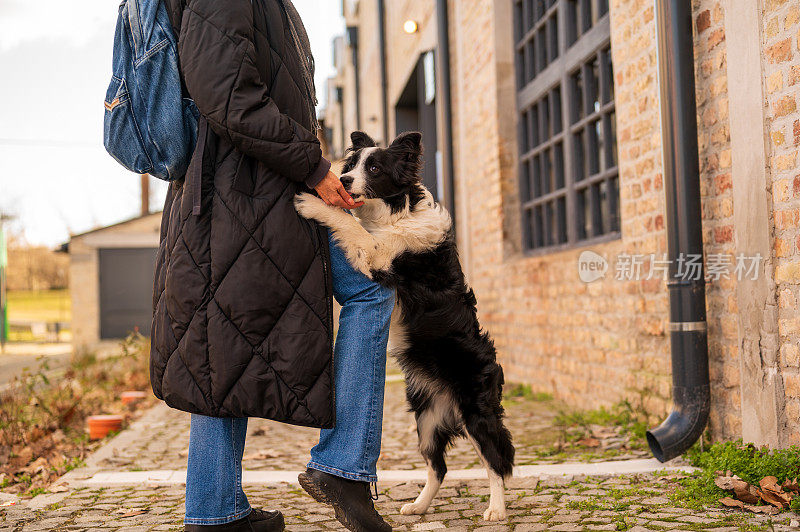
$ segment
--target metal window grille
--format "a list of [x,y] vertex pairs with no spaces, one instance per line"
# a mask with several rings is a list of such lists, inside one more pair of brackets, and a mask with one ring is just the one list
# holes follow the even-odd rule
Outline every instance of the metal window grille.
[[519,168],[524,246],[526,251],[552,250],[587,242],[611,239],[619,236],[619,182],[618,177],[613,73],[610,50],[610,30],[607,0],[512,0],[514,4],[514,19],[519,122]]

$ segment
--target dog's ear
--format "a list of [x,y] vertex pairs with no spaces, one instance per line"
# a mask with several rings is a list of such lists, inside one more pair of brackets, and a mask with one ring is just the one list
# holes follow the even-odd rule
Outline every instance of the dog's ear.
[[410,185],[419,181],[422,168],[422,154],[421,133],[415,131],[413,132],[406,132],[398,136],[386,150],[390,153],[397,159],[398,163],[395,167],[394,177],[396,182],[401,185]]
[[410,132],[405,132],[400,135],[393,141],[388,148],[394,152],[398,152],[403,156],[404,160],[411,162],[418,162],[422,154],[421,133],[416,131],[412,131]]
[[375,147],[376,143],[369,135],[362,131],[353,131],[350,136],[352,144],[352,149],[353,151],[369,147]]

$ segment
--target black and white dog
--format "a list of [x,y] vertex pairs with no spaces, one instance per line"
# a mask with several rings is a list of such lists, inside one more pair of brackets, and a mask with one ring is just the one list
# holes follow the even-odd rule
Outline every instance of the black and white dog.
[[354,210],[357,219],[341,209],[328,206],[318,197],[305,193],[297,196],[295,203],[298,212],[327,226],[355,268],[382,284],[396,289],[398,307],[392,319],[392,355],[396,357],[405,375],[407,400],[416,419],[420,450],[428,466],[428,481],[415,501],[402,507],[401,514],[423,514],[428,509],[446,474],[445,453],[455,437],[464,436],[470,440],[487,470],[490,483],[490,502],[483,518],[492,521],[505,519],[504,481],[512,472],[515,451],[510,433],[504,425],[501,398],[504,379],[492,340],[479,326],[475,296],[466,283],[459,261],[450,217],[420,182],[422,149],[420,132],[403,133],[387,148],[380,148],[363,131],[351,134],[352,145],[341,179],[347,191],[364,205]]

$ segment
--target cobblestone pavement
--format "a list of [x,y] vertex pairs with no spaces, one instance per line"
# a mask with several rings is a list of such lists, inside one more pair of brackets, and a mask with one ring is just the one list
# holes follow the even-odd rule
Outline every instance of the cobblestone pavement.
[[[446,481],[427,516],[402,516],[399,507],[415,498],[422,486],[421,482],[380,482],[378,508],[396,530],[416,531],[433,530],[537,531],[622,530],[701,530],[720,531],[799,530],[789,526],[797,516],[787,513],[772,518],[720,509],[692,510],[675,506],[668,494],[675,488],[678,473],[637,475],[617,477],[532,477],[511,479],[507,486],[508,520],[490,524],[481,519],[488,503],[487,480],[461,480],[454,475]],[[52,493],[8,506],[6,495],[0,492],[0,532],[55,530],[183,530],[183,488],[181,484],[163,485],[152,483],[133,486],[81,487],[72,481],[103,472],[178,470],[186,468],[189,416],[160,405],[150,411],[134,426],[98,450],[85,467],[70,473],[69,489],[54,484]],[[318,431],[261,420],[251,420],[244,464],[246,470],[303,470],[311,447],[316,442]],[[508,422],[517,446],[518,465],[553,463],[545,450],[558,440],[559,433],[553,426],[557,406],[551,401],[520,400],[507,403]],[[342,530],[329,509],[315,502],[295,485],[283,483],[245,486],[252,505],[284,510],[289,531]],[[383,450],[378,468],[385,470],[417,469],[425,467],[417,451],[413,417],[405,407],[403,382],[395,381],[387,384],[385,410]],[[450,471],[480,467],[475,453],[466,442],[459,442],[447,455]],[[645,453],[635,452],[613,457],[619,459],[640,457]],[[597,454],[580,457],[591,462],[601,459]]]
[[[185,450],[188,443],[189,414],[163,407],[157,423],[152,424],[147,438],[142,438],[99,463],[100,468],[127,471],[177,469],[186,468]],[[243,467],[249,470],[302,470],[309,458],[308,452],[318,440],[319,430],[287,425],[260,419],[250,419]],[[417,469],[426,467],[416,448],[416,435],[413,415],[407,411],[403,381],[387,382],[385,398],[382,452],[378,465],[379,469]],[[553,428],[553,419],[557,413],[552,403],[526,400],[507,402],[507,423],[513,435],[517,453],[517,465],[552,463],[552,460],[542,457],[543,451],[557,442],[558,434]],[[482,467],[470,444],[462,438],[448,454],[448,467],[455,469]],[[614,459],[649,457],[647,451],[633,451],[617,455]]]
[[[510,481],[507,492],[508,520],[497,523],[486,523],[482,518],[488,491],[485,481],[446,481],[429,514],[422,516],[404,516],[399,514],[399,507],[416,496],[420,488],[418,483],[379,483],[381,494],[376,507],[398,531],[444,530],[451,531],[561,531],[604,530],[655,531],[667,530],[727,532],[769,530],[798,530],[789,526],[795,514],[784,514],[770,518],[723,510],[694,511],[674,506],[666,496],[672,482],[670,478],[649,476],[586,478],[575,481],[522,479]],[[50,530],[134,531],[157,530],[182,530],[183,490],[179,486],[167,487],[140,486],[127,488],[79,489],[59,503],[35,512],[19,507],[8,508],[0,521],[0,532],[20,532]],[[331,510],[316,503],[295,485],[250,487],[247,491],[252,505],[279,508],[285,513],[288,531],[313,531],[342,530]]]

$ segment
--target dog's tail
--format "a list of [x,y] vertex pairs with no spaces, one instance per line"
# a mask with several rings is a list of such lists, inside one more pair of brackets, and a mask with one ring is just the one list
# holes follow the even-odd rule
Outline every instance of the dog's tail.
[[500,455],[502,459],[502,467],[500,472],[499,472],[504,479],[510,477],[512,474],[515,458],[515,448],[512,441],[512,436],[510,432],[503,423],[501,418],[500,423],[500,434],[499,441]]

